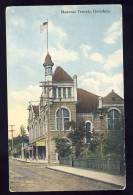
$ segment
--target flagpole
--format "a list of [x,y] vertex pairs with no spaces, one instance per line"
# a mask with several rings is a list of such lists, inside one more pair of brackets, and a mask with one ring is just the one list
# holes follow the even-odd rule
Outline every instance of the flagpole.
[[48,52],[48,18],[47,20],[47,54]]

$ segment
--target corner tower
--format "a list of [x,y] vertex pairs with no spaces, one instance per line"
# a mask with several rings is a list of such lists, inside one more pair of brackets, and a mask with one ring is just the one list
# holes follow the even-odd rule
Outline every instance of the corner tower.
[[54,64],[52,61],[51,57],[49,53],[48,52],[45,58],[45,63],[44,61],[43,65],[45,69],[45,81],[52,81],[52,68]]

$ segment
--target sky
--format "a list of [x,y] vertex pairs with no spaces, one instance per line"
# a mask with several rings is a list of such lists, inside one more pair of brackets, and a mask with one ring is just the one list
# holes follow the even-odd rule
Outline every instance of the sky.
[[122,33],[122,9],[121,5],[67,5],[63,6],[19,6],[7,7],[6,12],[6,36],[7,58],[8,97],[8,125],[13,124],[15,131],[14,136],[18,135],[21,123],[27,128],[28,111],[27,108],[29,104],[29,101],[38,101],[41,94],[40,81],[44,81],[44,69],[43,64],[46,54],[46,41],[47,43],[46,29],[40,34],[40,25],[48,19],[49,52],[54,63],[54,71],[57,66],[60,66],[72,76],[76,74],[78,79],[78,87],[100,96],[105,96],[113,89],[119,95],[123,97],[123,56]]

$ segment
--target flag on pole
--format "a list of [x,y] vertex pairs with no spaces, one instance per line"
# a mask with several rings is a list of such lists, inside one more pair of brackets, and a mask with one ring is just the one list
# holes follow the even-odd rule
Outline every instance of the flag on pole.
[[45,30],[43,29],[47,29],[48,25],[48,22],[43,22],[41,26],[40,27],[40,32],[43,32]]

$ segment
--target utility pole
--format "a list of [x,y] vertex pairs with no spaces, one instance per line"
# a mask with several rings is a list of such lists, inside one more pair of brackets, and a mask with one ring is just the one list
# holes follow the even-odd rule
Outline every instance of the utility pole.
[[11,154],[13,158],[14,143],[13,142],[13,134],[15,130],[13,128],[15,125],[9,125],[11,128],[9,131],[11,131],[11,137],[12,141]]

